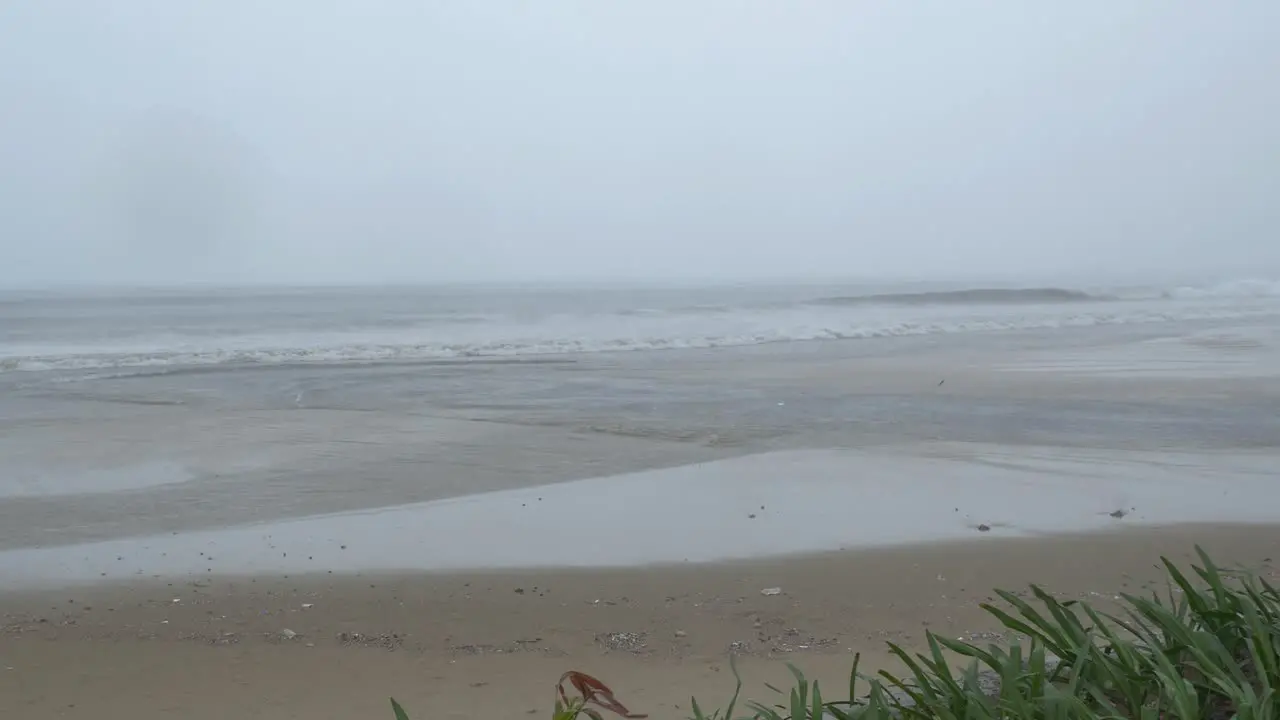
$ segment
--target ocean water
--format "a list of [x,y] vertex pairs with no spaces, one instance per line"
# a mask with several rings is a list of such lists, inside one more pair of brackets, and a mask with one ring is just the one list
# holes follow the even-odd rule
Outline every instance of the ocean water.
[[1194,320],[1266,317],[1280,311],[1280,281],[1246,280],[1201,286],[1069,288],[1059,287],[979,287],[950,284],[725,286],[709,288],[358,288],[156,291],[68,294],[0,293],[0,372],[251,364],[341,363],[477,357],[504,357],[658,349],[731,347],[770,343],[1106,325],[1165,323]]
[[[795,493],[839,499],[830,513],[856,512],[860,496],[896,512],[922,502],[921,517],[950,519],[961,498],[976,514],[1032,532],[1091,527],[1106,505],[1141,500],[1147,522],[1223,521],[1248,504],[1175,502],[1160,495],[1191,487],[1200,499],[1280,479],[1280,282],[1258,279],[1205,285],[1016,287],[954,284],[825,285],[641,288],[312,288],[0,294],[0,585],[23,578],[120,578],[164,572],[264,572],[262,538],[287,536],[299,558],[312,537],[318,571],[372,567],[433,568],[522,563],[581,543],[576,527],[654,527],[681,514],[664,507],[771,507],[778,534],[802,520],[805,503],[784,501]],[[972,528],[891,522],[892,532],[763,535],[735,514],[642,553],[619,540],[592,563],[714,559],[754,537],[790,551],[956,536]],[[1033,514],[1034,492],[1018,508],[1000,505],[1011,487],[1039,487],[1058,504],[1086,485],[1070,523]],[[384,522],[440,525],[469,553],[431,549],[445,530],[381,533],[378,549],[342,554],[328,545],[349,545]],[[182,560],[195,538],[241,548]],[[537,526],[537,553],[513,552]],[[661,496],[642,503],[634,495],[650,485]],[[502,505],[455,503],[474,495]]]

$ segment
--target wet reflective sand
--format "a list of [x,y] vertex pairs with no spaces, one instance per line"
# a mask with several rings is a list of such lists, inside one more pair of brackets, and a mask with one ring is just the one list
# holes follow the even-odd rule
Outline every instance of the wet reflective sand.
[[876,450],[783,451],[667,469],[459,497],[420,504],[222,529],[0,553],[0,579],[7,588],[146,576],[199,577],[214,574],[347,573],[372,570],[446,570],[564,566],[617,566],[716,561],[986,536],[996,538],[1187,523],[1280,523],[1280,484],[1275,483],[1280,454],[1260,451],[1227,454],[1082,451],[1027,447],[933,445]]
[[699,561],[966,537],[985,523],[991,536],[1113,528],[1117,523],[1272,522],[1280,440],[1280,380],[1275,333],[1269,327],[1204,323],[1168,328],[1088,328],[936,338],[902,338],[542,359],[322,367],[269,367],[92,375],[8,374],[1,409],[0,580],[7,584],[176,574],[637,564]]

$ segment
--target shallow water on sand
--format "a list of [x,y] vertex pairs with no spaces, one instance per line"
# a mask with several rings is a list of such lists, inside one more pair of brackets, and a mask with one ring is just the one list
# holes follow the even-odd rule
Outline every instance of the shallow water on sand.
[[200,577],[215,573],[251,574],[549,567],[596,567],[716,561],[986,536],[993,538],[1185,523],[1280,523],[1279,453],[1264,451],[1225,453],[1078,451],[979,445],[932,444],[889,449],[780,451],[675,468],[473,495],[427,503],[205,531],[139,537],[88,544],[0,552],[0,580],[9,588],[149,577]]
[[[1001,532],[1040,532],[1114,526],[1107,513],[1132,499],[1138,513],[1122,522],[1280,521],[1242,498],[1280,475],[1280,331],[1280,314],[1244,316],[655,351],[318,363],[244,363],[0,373],[0,552],[0,584],[24,578],[289,569],[431,568],[559,562],[594,564],[677,561],[952,537],[984,522]],[[494,491],[514,492],[369,515],[348,513],[439,501]],[[220,544],[217,564],[178,559],[202,543]],[[268,535],[295,548],[286,563],[261,546]],[[565,542],[596,536],[584,556],[564,557]],[[327,546],[352,535],[371,539],[340,553]],[[581,527],[570,536],[546,532],[562,523]],[[307,537],[317,564],[301,564]],[[279,521],[319,515],[326,518],[282,525]],[[1179,492],[1197,502],[1174,503]]]

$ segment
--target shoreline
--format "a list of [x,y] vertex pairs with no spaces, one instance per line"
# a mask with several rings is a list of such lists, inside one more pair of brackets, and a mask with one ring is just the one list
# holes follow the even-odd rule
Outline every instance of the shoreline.
[[591,565],[553,564],[510,567],[472,567],[425,569],[413,567],[381,567],[337,572],[316,570],[278,573],[213,573],[197,576],[140,575],[104,579],[93,578],[35,587],[13,588],[0,586],[0,602],[59,594],[95,594],[117,591],[133,592],[185,586],[227,587],[288,581],[292,584],[314,588],[365,579],[393,583],[441,581],[463,578],[524,578],[550,574],[559,577],[587,577],[655,573],[696,573],[709,569],[720,572],[810,564],[856,556],[868,557],[900,553],[912,555],[934,551],[975,552],[995,544],[1077,542],[1092,539],[1109,542],[1122,539],[1159,538],[1171,535],[1189,536],[1202,529],[1212,535],[1280,531],[1280,522],[1253,521],[1233,522],[1174,522],[1163,524],[1126,524],[1120,519],[1111,527],[1007,535],[976,529],[971,538],[932,538],[881,545],[794,552],[762,556],[690,561],[666,561],[629,565]]
[[1019,591],[1036,582],[1057,594],[1105,604],[1119,592],[1144,592],[1161,579],[1160,554],[1184,564],[1199,543],[1222,565],[1242,564],[1274,578],[1280,565],[1280,525],[1181,525],[1043,537],[995,537],[720,563],[602,569],[526,569],[482,572],[325,574],[134,582],[0,594],[0,715],[17,717],[196,718],[390,717],[385,698],[394,694],[417,717],[511,716],[549,708],[551,686],[562,671],[575,669],[601,676],[634,709],[658,717],[681,716],[690,691],[714,705],[733,691],[726,658],[739,655],[747,679],[781,679],[786,660],[838,688],[856,651],[873,667],[885,660],[884,640],[918,648],[926,629],[976,641],[997,637],[998,625],[979,607],[996,587]]
[[1268,473],[1277,456],[1273,451],[1228,453],[1085,450],[1061,447],[1011,447],[988,444],[915,443],[874,448],[772,451],[674,467],[470,495],[429,502],[244,525],[79,544],[16,548],[0,552],[0,586],[36,588],[125,579],[372,572],[465,572],[477,569],[645,567],[789,557],[824,552],[901,546],[931,541],[1029,537],[1115,529],[1119,526],[1163,526],[1190,523],[1280,523],[1280,503],[1268,502],[1279,492]]

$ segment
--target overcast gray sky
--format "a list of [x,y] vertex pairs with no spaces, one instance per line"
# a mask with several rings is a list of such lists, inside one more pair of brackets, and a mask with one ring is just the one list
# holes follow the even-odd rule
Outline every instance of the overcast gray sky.
[[1077,273],[1274,272],[1280,264],[1280,6],[1277,0],[1009,2],[686,0],[456,0],[47,0],[0,3],[0,286],[89,283],[449,281],[834,275],[926,277]]

